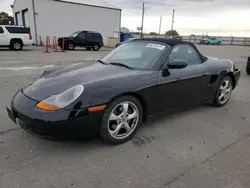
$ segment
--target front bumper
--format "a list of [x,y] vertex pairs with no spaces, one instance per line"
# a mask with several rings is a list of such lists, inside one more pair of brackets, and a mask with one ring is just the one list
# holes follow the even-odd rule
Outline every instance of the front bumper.
[[39,137],[52,139],[57,138],[92,138],[98,135],[99,128],[99,124],[102,116],[102,111],[94,112],[89,112],[88,109],[64,110],[60,110],[52,112],[43,111],[35,108],[37,102],[27,97],[20,90],[13,98],[10,108],[7,108],[8,115],[13,122],[19,125],[23,129],[28,132]]

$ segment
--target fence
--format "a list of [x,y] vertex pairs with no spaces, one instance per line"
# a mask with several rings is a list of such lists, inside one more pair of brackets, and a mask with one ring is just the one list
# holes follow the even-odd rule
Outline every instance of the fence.
[[[221,45],[231,45],[246,46],[250,46],[250,37],[235,37],[231,36],[233,37],[220,37],[222,40]],[[191,35],[189,36],[182,36],[182,37],[184,41],[188,41],[192,42],[196,44],[198,44],[203,37],[204,36],[198,35]],[[150,35],[144,34],[143,38],[168,38],[168,36],[164,35]],[[137,38],[140,38],[140,35],[134,34],[133,36]]]

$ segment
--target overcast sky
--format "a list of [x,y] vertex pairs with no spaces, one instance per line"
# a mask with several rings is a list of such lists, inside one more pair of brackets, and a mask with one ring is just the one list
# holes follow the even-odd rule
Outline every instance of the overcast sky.
[[[175,9],[175,19],[174,28],[182,34],[189,34],[193,33],[200,34],[207,32],[214,35],[223,35],[246,36],[250,36],[250,26],[249,22],[250,14],[250,0],[144,0],[145,4],[145,21],[144,25],[146,33],[152,31],[159,32],[159,27],[160,18],[162,15],[162,28],[161,33],[171,28],[171,20],[172,10]],[[122,9],[122,26],[128,27],[130,29],[134,30],[141,25],[141,12],[143,0],[105,0]],[[10,5],[14,0],[0,0],[0,11],[6,11],[11,13]]]

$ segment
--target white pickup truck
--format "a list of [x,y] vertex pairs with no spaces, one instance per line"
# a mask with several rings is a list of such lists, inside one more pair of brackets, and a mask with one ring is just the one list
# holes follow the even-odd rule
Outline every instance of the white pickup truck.
[[9,49],[19,51],[23,49],[23,45],[24,46],[32,45],[33,42],[31,33],[29,28],[22,27],[22,26],[4,25],[0,25],[0,47],[9,47]]

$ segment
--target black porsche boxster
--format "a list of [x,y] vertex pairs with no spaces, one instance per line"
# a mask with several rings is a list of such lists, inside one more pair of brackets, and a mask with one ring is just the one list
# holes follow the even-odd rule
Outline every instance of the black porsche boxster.
[[7,110],[9,116],[14,122],[18,124],[25,130],[31,133],[44,138],[71,137],[91,137],[99,135],[103,140],[109,143],[116,144],[124,143],[133,137],[141,124],[147,117],[164,112],[169,112],[175,109],[186,107],[196,104],[211,103],[218,107],[225,105],[229,100],[232,92],[235,88],[238,82],[241,73],[230,60],[213,58],[207,57],[201,54],[193,43],[183,41],[174,39],[136,39],[128,42],[114,49],[100,60],[90,65],[80,63],[75,65],[60,67],[54,67],[45,71],[37,81],[25,88],[19,90],[14,96],[10,106]]

